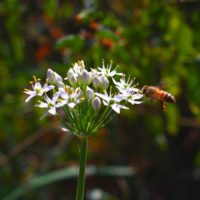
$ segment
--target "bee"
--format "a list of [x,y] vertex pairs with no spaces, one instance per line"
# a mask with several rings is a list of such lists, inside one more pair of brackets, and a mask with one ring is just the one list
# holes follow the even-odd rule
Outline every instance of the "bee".
[[157,86],[150,86],[144,85],[146,86],[143,86],[142,90],[141,90],[144,95],[148,98],[152,100],[154,99],[159,101],[162,108],[165,113],[166,110],[166,106],[165,102],[171,103],[175,103],[175,99],[173,95],[161,89],[161,87]]

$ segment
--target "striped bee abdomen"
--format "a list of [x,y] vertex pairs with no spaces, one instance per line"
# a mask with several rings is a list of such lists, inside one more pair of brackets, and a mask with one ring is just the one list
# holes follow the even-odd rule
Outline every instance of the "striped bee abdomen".
[[164,100],[165,101],[171,103],[175,103],[175,99],[170,93],[166,92],[165,91]]

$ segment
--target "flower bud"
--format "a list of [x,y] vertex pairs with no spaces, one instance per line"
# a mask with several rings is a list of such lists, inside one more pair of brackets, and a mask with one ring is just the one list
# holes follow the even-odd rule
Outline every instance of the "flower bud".
[[57,87],[60,88],[64,88],[65,86],[65,84],[61,81],[60,81],[56,83]]
[[109,85],[109,81],[108,80],[105,76],[101,76],[100,79],[100,83],[101,81],[100,87],[101,89],[105,89],[106,90],[107,89]]
[[88,84],[90,83],[92,77],[90,73],[86,70],[84,69],[83,73],[78,75],[78,79],[81,83]]
[[79,60],[78,63],[78,65],[84,69],[85,69],[85,65],[83,60]]
[[98,111],[99,110],[101,106],[101,102],[99,98],[100,97],[95,97],[92,101],[92,107],[95,108],[93,109]]
[[72,68],[70,68],[67,73],[67,78],[68,78],[72,76],[74,76],[75,73],[74,72]]
[[76,84],[77,80],[75,76],[70,76],[72,77],[69,77],[68,81],[69,79],[69,81],[72,85]]
[[79,61],[75,63],[73,67],[74,71],[77,73],[81,73],[82,74],[85,68],[84,62],[83,61]]
[[94,98],[94,90],[87,86],[86,91],[87,96],[90,100]]
[[93,86],[96,90],[99,86],[100,88],[101,83],[101,79],[100,81],[99,77],[94,77],[93,82]]
[[67,73],[67,78],[72,85],[76,84],[77,80],[75,74],[75,73],[72,68],[70,68]]
[[60,85],[62,82],[62,77],[52,70],[50,69],[48,69],[47,74],[47,78],[49,83],[52,84]]
[[54,74],[53,76],[54,73],[53,70],[49,69],[47,71],[47,78],[49,82],[52,82],[54,78]]

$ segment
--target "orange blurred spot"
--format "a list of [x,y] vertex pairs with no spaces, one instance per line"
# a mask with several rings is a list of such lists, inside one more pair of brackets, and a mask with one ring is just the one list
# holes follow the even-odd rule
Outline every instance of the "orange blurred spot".
[[102,128],[103,129],[100,129],[97,135],[94,136],[96,137],[92,137],[90,138],[90,142],[89,145],[90,143],[89,149],[90,147],[91,152],[96,153],[104,152],[108,151],[108,150],[110,146],[108,142],[106,137],[107,133],[107,130]]
[[121,36],[122,34],[121,30],[116,30],[115,33],[116,36]]
[[44,18],[44,22],[46,26],[49,31],[51,36],[55,39],[57,39],[63,36],[64,35],[63,31],[54,24],[54,22],[49,16],[45,15],[42,17]]
[[113,41],[112,39],[108,38],[104,38],[100,40],[100,42],[102,45],[104,47],[108,49],[112,47],[114,42]]
[[89,26],[91,30],[96,31],[98,31],[100,28],[100,24],[97,22],[93,21],[91,22],[90,22]]
[[83,17],[79,15],[76,15],[72,18],[74,19],[76,23],[81,23],[83,21]]
[[45,44],[44,44],[40,46],[39,46],[37,50],[36,49],[35,58],[37,62],[39,62],[45,59],[50,53],[52,49],[51,49],[49,45]]
[[141,9],[138,8],[134,10],[134,16],[136,17],[140,17],[142,13],[141,14]]
[[57,39],[63,36],[64,34],[62,30],[57,27],[50,27],[50,30],[49,30],[51,34],[51,36],[55,39]]

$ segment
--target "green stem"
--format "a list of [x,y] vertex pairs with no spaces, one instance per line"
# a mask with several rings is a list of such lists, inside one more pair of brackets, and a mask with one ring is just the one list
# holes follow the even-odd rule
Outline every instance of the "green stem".
[[79,173],[77,189],[76,194],[76,200],[83,200],[84,198],[85,179],[85,169],[86,165],[87,153],[88,139],[86,138],[82,138],[80,141],[80,164]]

